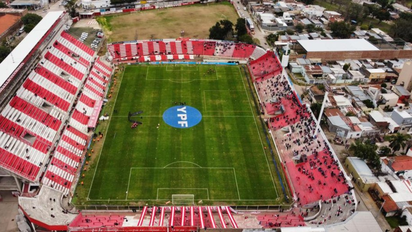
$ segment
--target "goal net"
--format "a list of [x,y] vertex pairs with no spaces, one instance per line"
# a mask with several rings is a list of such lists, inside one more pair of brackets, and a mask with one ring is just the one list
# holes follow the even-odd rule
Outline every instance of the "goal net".
[[194,205],[194,194],[172,194],[172,204],[175,205]]

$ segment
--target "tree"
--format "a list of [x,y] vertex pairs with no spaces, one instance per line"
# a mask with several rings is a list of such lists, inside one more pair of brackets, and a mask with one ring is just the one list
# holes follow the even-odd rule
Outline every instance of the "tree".
[[24,30],[27,34],[28,33],[42,20],[42,17],[36,14],[29,13],[22,17],[22,21],[24,25]]
[[0,64],[10,53],[11,49],[5,46],[0,46]]
[[[71,17],[75,17],[77,16],[76,7],[76,0],[68,0],[66,4],[65,6],[64,4],[64,6],[69,13]],[[117,3],[112,3],[115,4]]]
[[390,156],[392,151],[391,148],[390,148],[386,146],[382,146],[384,147],[380,147],[378,152],[379,156],[383,157],[388,156]]
[[301,2],[302,2],[306,5],[310,5],[314,3],[314,0],[301,0]]
[[34,26],[38,24],[42,19],[42,17],[36,14],[29,13],[24,16],[23,16],[21,20],[22,20],[23,24],[27,25],[29,24],[33,24]]
[[317,119],[318,117],[319,119],[319,115],[321,110],[322,104],[320,103],[312,103],[310,107],[310,108]]
[[410,140],[410,135],[398,133],[391,137],[390,137],[389,141],[390,141],[389,147],[391,147],[394,152],[398,151],[405,148],[406,146],[406,142],[409,138]]
[[238,18],[235,26],[235,29],[237,33],[237,36],[240,37],[246,34],[247,34],[246,24],[246,20],[243,18]]
[[222,20],[218,22],[213,26],[209,29],[209,38],[212,39],[223,40],[227,38],[228,34],[233,32],[233,23],[228,20]]
[[249,35],[249,34],[245,34],[239,37],[239,41],[250,44],[253,44],[254,42],[252,36]]
[[7,4],[4,2],[0,1],[0,8],[8,8]]
[[311,32],[315,31],[315,25],[313,24],[307,24],[305,28],[308,33],[313,33]]
[[344,72],[345,71],[348,71],[349,67],[350,69],[350,64],[349,63],[345,63],[343,67]]
[[295,31],[291,29],[287,29],[286,32],[288,35],[294,35],[295,32],[293,32]]
[[267,36],[266,37],[267,42],[272,45],[278,40],[279,35],[275,33],[272,33]]
[[356,29],[355,26],[351,25],[350,24],[343,21],[341,22],[334,22],[330,24],[330,29],[332,30],[332,34],[337,37],[342,38],[350,38],[350,37],[355,30]]
[[298,33],[302,33],[304,28],[304,25],[302,23],[298,23],[295,27],[295,29]]
[[386,83],[382,83],[381,86],[383,88],[387,88],[387,84]]
[[362,141],[359,139],[357,139],[354,144],[353,142],[349,148],[350,153],[355,156],[360,158],[360,159],[364,160],[370,165],[372,169],[378,171],[381,169],[381,165],[380,158],[377,153],[376,150],[377,150],[377,146],[370,141],[371,140]]
[[388,10],[386,9],[379,9],[381,10],[377,10],[373,12],[373,16],[379,20],[378,24],[379,24],[384,20],[389,20],[390,18],[390,14]]
[[370,99],[367,99],[362,101],[368,108],[372,108],[373,109],[374,108],[374,104],[373,103]]
[[27,33],[29,33],[35,26],[36,25],[30,24],[26,24],[24,27],[24,31]]
[[412,29],[410,26],[412,23],[412,14],[410,13],[401,13],[400,16],[400,18],[394,21],[393,25],[391,27],[391,35],[394,37],[398,37],[408,42],[412,42]]
[[348,117],[352,116],[356,116],[356,114],[351,111],[348,112],[344,115]]
[[345,18],[347,21],[354,20],[358,22],[361,21],[364,11],[364,7],[361,5],[356,3],[350,2],[350,3],[346,10],[345,15],[346,15]]

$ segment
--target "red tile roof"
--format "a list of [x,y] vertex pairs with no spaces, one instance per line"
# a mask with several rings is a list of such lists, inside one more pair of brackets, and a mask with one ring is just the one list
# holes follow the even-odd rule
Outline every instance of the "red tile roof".
[[390,196],[385,195],[381,198],[385,201],[383,207],[384,211],[388,213],[388,212],[392,212],[397,210],[398,208],[398,207],[395,202],[394,202]]
[[[394,171],[401,171],[408,170],[412,170],[412,157],[406,156],[396,156],[390,158],[393,160],[392,167]],[[386,159],[382,161],[386,164],[388,164],[388,160]]]
[[0,16],[0,35],[4,33],[6,31],[17,22],[19,21],[21,17],[19,16],[8,14],[4,14],[6,15]]

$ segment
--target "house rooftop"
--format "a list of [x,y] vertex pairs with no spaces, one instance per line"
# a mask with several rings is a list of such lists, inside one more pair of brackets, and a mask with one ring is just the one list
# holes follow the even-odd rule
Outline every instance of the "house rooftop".
[[392,198],[391,200],[391,197],[387,195],[383,195],[385,196],[382,196],[382,200],[383,199],[385,203],[383,204],[383,208],[385,212],[392,212],[397,210],[398,208],[397,204],[396,203]]
[[324,110],[324,114],[328,117],[337,116],[344,116],[344,114],[338,109],[332,108],[328,108]]
[[374,121],[377,122],[386,122],[385,118],[384,117],[381,112],[374,110],[376,111],[371,111],[369,114],[370,117],[373,118]]
[[365,39],[335,39],[333,40],[298,40],[297,42],[308,52],[341,52],[346,51],[344,52],[351,51],[376,51],[380,50]]
[[12,26],[17,22],[19,21],[21,17],[19,16],[14,15],[10,14],[7,14],[0,16],[0,35],[2,35],[4,33]]
[[[412,170],[412,157],[408,156],[396,156],[390,158],[393,161],[391,166],[392,170],[397,171],[399,171]],[[382,160],[387,166],[389,162],[389,158],[387,158]]]

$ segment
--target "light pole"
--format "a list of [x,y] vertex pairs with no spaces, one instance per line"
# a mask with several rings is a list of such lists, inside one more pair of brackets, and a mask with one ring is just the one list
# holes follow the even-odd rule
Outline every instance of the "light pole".
[[380,208],[378,212],[375,216],[376,219],[379,214],[380,214],[383,207],[386,202],[386,201],[385,199],[383,203],[382,203]]

